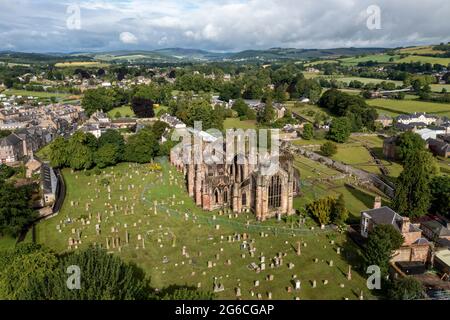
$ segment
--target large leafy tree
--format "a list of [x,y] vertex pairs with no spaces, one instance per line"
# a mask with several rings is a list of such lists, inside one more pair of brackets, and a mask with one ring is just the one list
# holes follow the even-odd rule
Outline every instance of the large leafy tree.
[[98,147],[100,148],[105,145],[110,144],[114,144],[118,149],[118,151],[121,155],[124,151],[125,146],[125,142],[124,139],[122,135],[118,130],[108,129],[105,133],[104,132],[98,140]]
[[373,230],[369,232],[368,240],[364,252],[364,259],[366,266],[375,265],[379,266],[382,273],[386,274],[388,270],[390,261],[394,251],[398,249],[404,243],[404,239],[400,232],[391,225],[377,225]]
[[351,95],[336,89],[330,89],[323,94],[318,103],[320,107],[330,110],[331,113],[339,117],[347,117],[350,122],[351,131],[357,131],[365,127],[369,129],[374,129],[374,122],[377,118],[377,113],[375,109],[367,104],[362,97]]
[[414,300],[423,298],[424,287],[420,281],[410,276],[408,276],[394,281],[391,286],[388,290],[388,295],[389,299],[394,300]]
[[129,162],[146,163],[151,161],[154,156],[158,154],[158,142],[154,134],[150,128],[144,128],[134,135],[129,138],[127,143],[125,149],[124,159]]
[[303,128],[302,138],[306,140],[311,140],[313,138],[314,134],[314,132],[313,125],[309,123],[306,123]]
[[95,162],[99,168],[104,168],[108,166],[115,165],[119,160],[120,156],[119,149],[116,144],[108,143],[102,146],[96,151],[94,156]]
[[7,261],[0,272],[0,299],[11,300],[31,300],[39,298],[39,292],[33,289],[33,283],[39,283],[46,284],[48,278],[53,276],[58,262],[56,256],[47,250],[43,250],[38,247],[26,247],[22,249],[16,250],[6,254],[2,260]]
[[67,166],[68,164],[68,160],[67,147],[68,141],[62,137],[58,136],[50,145],[50,154],[49,152],[51,166],[58,168]]
[[393,207],[399,213],[411,217],[419,217],[425,215],[430,207],[431,195],[430,183],[433,176],[436,172],[436,167],[432,155],[426,151],[414,151],[416,152],[408,153],[406,158],[403,171],[398,178],[396,186],[396,191],[393,203]]
[[100,88],[95,89],[86,90],[82,101],[82,105],[88,115],[92,114],[98,110],[102,110],[106,112],[111,110],[117,105],[116,103],[114,91],[112,89]]
[[339,118],[335,118],[332,123],[330,127],[330,129],[327,135],[327,138],[334,141],[339,143],[343,143],[347,141],[351,134],[351,125],[348,119],[349,118],[341,117]]
[[401,160],[405,160],[409,154],[413,153],[417,151],[421,151],[425,150],[425,141],[421,137],[421,136],[413,132],[409,131],[399,135],[397,142],[397,149],[398,155]]
[[431,212],[443,215],[450,217],[450,177],[446,176],[437,176],[432,179],[430,186],[431,196]]
[[84,169],[88,169],[92,167],[94,163],[94,154],[96,142],[94,142],[95,138],[93,135],[84,133],[80,131],[78,131],[69,139],[66,150],[68,159],[68,164],[72,169],[79,170]]
[[258,117],[258,122],[265,124],[269,124],[273,122],[275,117],[275,111],[273,107],[272,100],[269,98],[266,102],[264,107],[262,111],[259,112]]
[[154,101],[151,99],[145,97],[139,96],[134,96],[132,100],[132,107],[133,111],[137,117],[142,118],[151,118],[155,116],[153,105],[154,105]]
[[37,213],[30,208],[30,204],[32,191],[29,186],[15,188],[12,184],[0,180],[0,235],[9,235],[15,237],[28,225],[37,218]]

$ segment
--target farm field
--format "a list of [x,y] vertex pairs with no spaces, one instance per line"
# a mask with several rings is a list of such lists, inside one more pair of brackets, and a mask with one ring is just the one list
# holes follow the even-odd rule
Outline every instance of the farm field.
[[62,93],[44,92],[34,91],[20,90],[12,89],[8,89],[3,92],[3,93],[8,96],[14,95],[17,96],[21,96],[26,97],[31,96],[43,99],[54,97],[63,99],[67,98],[71,96],[70,94]]
[[55,67],[60,68],[79,67],[96,68],[102,68],[107,67],[110,65],[109,64],[93,61],[84,61],[86,62],[81,61],[79,62],[67,62],[57,63],[56,62]]
[[[272,219],[263,223],[255,222],[253,214],[244,214],[237,216],[203,211],[197,208],[184,189],[183,176],[164,162],[162,173],[149,171],[149,165],[121,164],[103,171],[100,176],[87,176],[81,172],[72,173],[69,169],[63,172],[67,187],[67,198],[61,211],[57,216],[39,223],[36,228],[37,241],[59,252],[67,251],[69,238],[77,238],[79,233],[81,242],[77,246],[84,247],[93,242],[106,247],[106,238],[110,239],[108,251],[136,264],[144,269],[151,280],[152,287],[160,288],[170,285],[184,285],[201,286],[201,290],[212,290],[215,276],[226,290],[216,294],[219,299],[235,299],[235,288],[240,285],[243,299],[257,299],[256,294],[261,293],[263,299],[267,299],[267,293],[271,291],[273,299],[332,299],[341,300],[345,298],[356,300],[362,289],[365,300],[374,298],[365,285],[364,273],[359,274],[361,262],[359,252],[345,235],[328,229],[308,228],[315,224],[308,218],[306,225],[294,225]],[[257,250],[253,258],[241,246],[243,241],[233,240],[245,232]],[[266,257],[266,269],[258,273],[248,268],[253,263],[258,263],[262,254]],[[279,252],[286,253],[282,267],[269,268],[272,259]],[[287,287],[293,286],[292,275],[301,280],[301,290],[288,293]],[[352,280],[347,280],[346,274],[350,263],[354,271]],[[297,256],[295,252],[298,241],[308,246],[301,246],[301,255]],[[120,249],[112,244],[112,239],[120,237]],[[287,266],[288,262],[295,265],[291,270]],[[336,251],[338,246],[343,249],[339,255]],[[101,229],[98,235],[96,231],[97,223]],[[313,288],[312,281],[317,281],[317,287]],[[256,288],[254,280],[261,282]],[[111,191],[109,200],[107,184]],[[269,275],[273,275],[273,281],[268,280]],[[334,262],[333,266],[328,265],[330,260]],[[181,254],[184,246],[186,255]]]
[[431,114],[435,114],[441,116],[450,116],[450,104],[437,103],[421,101],[417,100],[404,100],[382,99],[375,99],[373,100],[367,100],[368,104],[374,107],[378,110],[380,114],[385,114],[391,116],[396,116],[400,114],[408,113],[421,112],[426,112]]
[[[393,56],[392,56],[385,54],[376,54],[372,55],[369,55],[361,57],[352,57],[340,59],[338,60],[345,65],[356,65],[361,62],[374,61],[381,63],[389,63],[397,62],[397,60],[400,56],[399,55]],[[394,60],[393,62],[389,61],[392,57]]]
[[416,46],[418,47],[405,48],[398,50],[399,53],[403,53],[416,55],[431,54],[437,54],[444,53],[443,51],[435,50],[434,51],[433,46]]
[[426,56],[413,55],[406,57],[395,61],[398,63],[404,63],[419,62],[423,63],[440,64],[446,66],[450,65],[450,58],[446,58],[432,57]]

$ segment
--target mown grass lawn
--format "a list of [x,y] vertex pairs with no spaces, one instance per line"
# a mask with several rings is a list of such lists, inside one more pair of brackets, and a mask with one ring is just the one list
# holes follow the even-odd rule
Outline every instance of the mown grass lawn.
[[392,116],[396,116],[400,114],[419,112],[426,112],[430,114],[435,114],[441,116],[450,116],[450,104],[427,102],[416,100],[404,100],[382,99],[374,99],[372,100],[367,100],[368,104],[374,107],[381,113]]
[[224,129],[245,129],[243,130],[252,129],[256,129],[257,125],[255,120],[244,120],[242,121],[238,118],[227,118],[224,122]]
[[[218,277],[226,289],[217,296],[224,299],[235,299],[235,288],[240,285],[243,299],[256,299],[259,292],[267,300],[267,293],[271,291],[273,299],[293,299],[297,297],[304,299],[357,299],[362,289],[366,298],[373,298],[366,286],[365,273],[360,271],[361,262],[359,254],[353,243],[344,235],[334,231],[295,225],[293,230],[287,222],[272,220],[262,223],[255,222],[253,214],[242,214],[237,217],[201,211],[186,194],[182,175],[167,165],[163,165],[163,174],[150,172],[148,165],[121,164],[113,168],[108,168],[99,176],[87,176],[81,172],[63,171],[67,187],[67,198],[59,215],[38,224],[36,229],[37,241],[59,252],[68,251],[68,238],[76,238],[77,229],[81,230],[81,248],[96,242],[106,248],[106,238],[120,237],[121,249],[109,247],[110,252],[135,263],[146,271],[153,286],[159,288],[173,284],[199,286],[205,290],[212,290],[214,277]],[[228,241],[229,235],[233,238],[238,234],[247,233],[257,251],[253,258],[241,247],[242,241]],[[257,273],[247,268],[252,262],[259,264],[260,255],[266,256],[266,270]],[[270,268],[271,260],[279,252],[286,253],[282,267]],[[292,279],[295,274],[301,281],[301,290],[288,293],[287,287],[293,286]],[[345,276],[350,263],[353,268],[353,279],[349,282]],[[308,244],[301,247],[301,256],[297,256],[295,252],[298,241]],[[108,200],[108,189],[104,182],[109,182],[112,200]],[[100,225],[101,233],[96,235],[96,224]],[[340,255],[336,251],[338,246],[344,249]],[[288,269],[287,263],[296,264],[292,269]],[[183,246],[189,256],[182,256]],[[215,265],[211,268],[207,267],[209,260]],[[266,280],[269,275],[274,275],[273,281]],[[314,279],[317,283],[317,288],[311,286]],[[101,223],[97,219],[97,214],[101,214]],[[128,244],[125,235],[128,230],[129,236]],[[255,280],[260,282],[259,286],[254,285]],[[333,266],[328,265],[330,260],[334,262]],[[91,205],[86,209],[86,202]],[[164,256],[168,259],[163,264]]]
[[135,114],[129,105],[125,105],[123,106],[114,108],[108,112],[108,116],[111,118],[116,118],[116,114],[120,113],[120,117],[117,118],[126,117],[134,117],[135,115]]

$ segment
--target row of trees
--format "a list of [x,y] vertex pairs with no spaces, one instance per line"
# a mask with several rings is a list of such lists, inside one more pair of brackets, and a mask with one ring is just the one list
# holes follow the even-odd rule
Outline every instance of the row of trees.
[[[157,292],[150,286],[150,281],[142,269],[133,264],[124,262],[117,256],[108,254],[105,250],[91,246],[78,252],[60,255],[38,245],[32,244],[20,244],[14,248],[0,252],[0,299],[5,300],[145,300],[168,299],[199,299],[206,300],[214,298],[212,293],[202,292],[190,287],[170,287]],[[79,289],[75,290],[69,289],[67,283],[77,286],[77,280],[67,281],[70,275],[67,271],[70,266],[78,266],[80,273]]]
[[150,162],[156,156],[167,155],[170,149],[165,145],[160,146],[158,142],[167,125],[161,122],[157,122],[153,127],[147,127],[140,130],[137,134],[130,136],[126,142],[120,132],[115,130],[107,130],[98,140],[91,134],[78,131],[67,140],[59,136],[50,146],[50,150],[49,154],[52,167],[69,167],[75,170],[85,170],[90,169],[95,166],[102,168],[116,164],[121,161],[141,163],[145,163]]

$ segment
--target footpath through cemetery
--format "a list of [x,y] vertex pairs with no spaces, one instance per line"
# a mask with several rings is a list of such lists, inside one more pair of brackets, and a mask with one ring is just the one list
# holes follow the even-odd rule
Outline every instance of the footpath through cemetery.
[[136,263],[151,277],[152,285],[159,288],[171,285],[186,285],[215,293],[220,299],[371,299],[371,294],[366,286],[366,279],[358,250],[345,234],[330,228],[321,228],[308,217],[295,216],[258,222],[252,213],[235,214],[226,208],[212,212],[206,212],[197,207],[186,191],[184,177],[164,160],[153,164],[141,165],[124,163],[104,170],[98,175],[65,169],[63,173],[67,187],[67,196],[63,207],[59,214],[41,222],[35,228],[36,241],[49,246],[57,252],[72,251],[94,244],[99,245],[110,253]]

